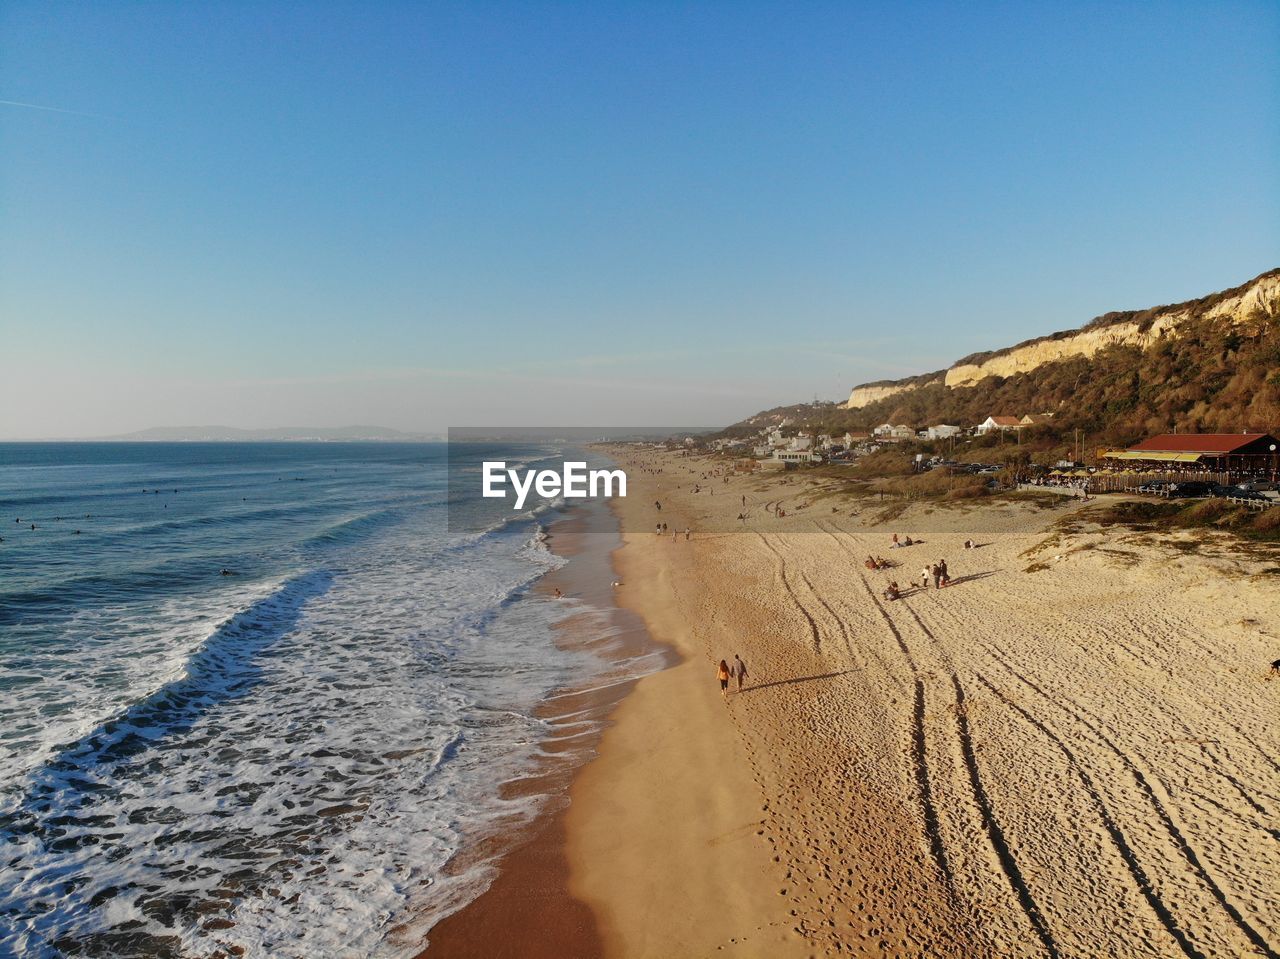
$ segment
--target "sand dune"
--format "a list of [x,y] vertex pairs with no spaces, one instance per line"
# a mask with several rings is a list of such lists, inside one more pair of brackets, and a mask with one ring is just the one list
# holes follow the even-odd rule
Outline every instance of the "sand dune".
[[[664,517],[696,530],[691,543],[629,533],[620,561],[627,574],[622,596],[687,657],[685,665],[641,681],[576,790],[567,823],[574,890],[601,916],[607,950],[613,955],[1274,956],[1280,953],[1280,734],[1276,729],[1280,683],[1265,681],[1265,665],[1280,654],[1274,626],[1280,592],[1261,562],[1191,555],[1123,530],[1050,534],[1063,512],[1022,504],[905,513],[888,526],[869,522],[873,512],[777,478],[734,477],[713,496],[691,490],[712,462],[644,454],[663,474],[640,473],[627,452],[633,486],[625,505],[629,529],[649,528],[653,499],[664,499]],[[926,562],[948,559],[953,586],[915,590],[894,603],[880,597],[890,578],[905,584]],[[737,652],[749,663],[753,687],[723,703],[714,680],[713,662]],[[903,561],[899,569],[870,572],[861,563],[870,552]],[[894,530],[923,538],[925,544],[888,552]],[[760,507],[781,495],[791,514],[780,520]],[[749,499],[747,522],[734,524],[743,494]],[[969,536],[986,544],[966,552]]]

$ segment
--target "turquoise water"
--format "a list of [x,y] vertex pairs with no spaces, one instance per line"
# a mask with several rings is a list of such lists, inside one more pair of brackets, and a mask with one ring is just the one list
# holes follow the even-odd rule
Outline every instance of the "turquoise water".
[[[476,894],[488,877],[484,864],[447,876],[443,864],[466,843],[536,813],[537,800],[501,801],[496,786],[533,768],[544,727],[531,710],[548,691],[591,676],[600,663],[555,648],[550,628],[565,609],[526,591],[535,578],[559,562],[541,544],[542,515],[512,515],[482,532],[448,533],[446,448],[441,444],[1,444],[0,455],[0,955],[210,955],[231,945],[270,955],[410,954],[389,932],[403,918],[442,915]],[[532,447],[519,453],[533,463],[557,451]]]

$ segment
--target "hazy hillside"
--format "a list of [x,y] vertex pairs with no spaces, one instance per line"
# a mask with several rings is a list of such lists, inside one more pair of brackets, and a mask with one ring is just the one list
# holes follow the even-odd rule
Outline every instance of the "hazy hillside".
[[1078,329],[1056,333],[999,350],[965,357],[947,370],[894,381],[857,385],[845,405],[783,407],[795,420],[829,430],[866,429],[885,421],[919,427],[946,422],[969,427],[994,414],[1054,413],[1053,431],[1082,428],[1098,439],[1110,437],[1122,442],[1140,435],[1171,430],[1229,431],[1280,427],[1280,272],[1278,268],[1238,287],[1183,304],[1106,314]]

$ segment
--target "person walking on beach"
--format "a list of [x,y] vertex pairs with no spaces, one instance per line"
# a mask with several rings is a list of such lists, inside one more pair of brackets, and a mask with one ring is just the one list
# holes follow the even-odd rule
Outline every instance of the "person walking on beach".
[[941,559],[938,564],[939,568],[939,577],[941,586],[949,585],[949,577],[947,565],[945,559]]
[[935,563],[929,567],[929,571],[934,583],[935,590],[940,588],[940,584],[941,574],[939,565]]
[[717,677],[719,681],[722,694],[722,698],[727,699],[727,692],[730,675],[730,669],[726,661],[722,659],[719,663],[717,673]]
[[735,654],[734,673],[737,679],[737,688],[740,693],[743,689],[747,673],[747,668],[741,659],[739,654]]
[[921,569],[921,587],[927,589],[930,573],[930,568],[926,566]]

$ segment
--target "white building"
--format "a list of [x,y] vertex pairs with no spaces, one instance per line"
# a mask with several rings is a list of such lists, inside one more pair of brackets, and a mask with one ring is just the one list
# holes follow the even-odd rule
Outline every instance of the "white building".
[[937,440],[950,438],[960,434],[964,431],[958,426],[943,424],[932,426],[923,431],[926,439],[933,440]]
[[1023,427],[1019,418],[1014,416],[990,416],[976,427],[976,431],[980,436],[995,431],[1019,430]]
[[911,427],[904,425],[897,425],[886,423],[875,428],[873,432],[876,438],[882,440],[892,440],[913,439],[917,436],[915,432]]
[[820,454],[809,450],[798,451],[794,450],[775,450],[773,456],[774,461],[786,464],[806,464],[822,462],[823,458]]

